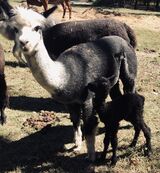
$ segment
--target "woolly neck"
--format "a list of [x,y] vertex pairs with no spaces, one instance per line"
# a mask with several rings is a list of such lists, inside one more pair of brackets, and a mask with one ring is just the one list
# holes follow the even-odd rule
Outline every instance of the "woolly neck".
[[33,51],[30,55],[28,54],[24,54],[31,71],[33,75],[39,84],[44,88],[50,93],[54,96],[55,90],[60,90],[64,88],[68,81],[67,75],[65,71],[65,67],[64,67],[63,63],[62,63],[58,61],[53,61],[50,57],[44,45],[43,39],[41,39],[41,40],[36,46],[35,52],[33,54]]

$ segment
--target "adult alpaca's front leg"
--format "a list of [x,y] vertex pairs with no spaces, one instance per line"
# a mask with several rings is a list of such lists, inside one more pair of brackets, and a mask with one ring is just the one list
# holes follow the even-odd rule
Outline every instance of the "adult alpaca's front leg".
[[88,159],[91,161],[95,161],[95,142],[96,128],[98,124],[98,120],[94,113],[96,113],[93,110],[93,106],[92,99],[90,99],[86,101],[83,106],[83,113],[84,129],[84,133],[86,141],[88,155]]
[[81,125],[80,121],[81,115],[81,106],[78,104],[72,104],[68,106],[69,111],[71,120],[73,124],[74,133],[74,137],[75,147],[77,147],[73,150],[77,151],[80,151],[82,144],[82,136]]

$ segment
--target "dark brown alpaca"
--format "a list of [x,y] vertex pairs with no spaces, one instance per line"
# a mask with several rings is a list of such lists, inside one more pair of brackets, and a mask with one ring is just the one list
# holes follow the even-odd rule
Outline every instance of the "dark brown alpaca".
[[63,16],[62,16],[64,19],[66,11],[66,7],[68,8],[69,12],[69,18],[71,18],[71,13],[72,11],[70,3],[70,0],[27,0],[27,4],[29,9],[30,5],[43,6],[45,11],[48,10],[48,4],[52,4],[56,5],[61,4],[63,8]]

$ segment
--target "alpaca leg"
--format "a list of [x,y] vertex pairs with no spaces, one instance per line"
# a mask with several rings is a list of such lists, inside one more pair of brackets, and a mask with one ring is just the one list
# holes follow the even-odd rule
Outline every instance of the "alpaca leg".
[[66,1],[65,2],[66,6],[68,7],[69,13],[69,19],[71,19],[71,15],[72,11],[71,6],[68,0]]
[[[86,123],[84,123],[85,133],[86,144],[87,148],[88,158],[90,161],[95,161],[96,156],[95,155],[95,144],[96,130],[98,122],[98,120],[96,116],[92,116],[94,117],[90,117]],[[89,128],[89,130],[86,134],[86,129]],[[90,125],[89,121],[90,123],[91,121],[91,127]]]
[[108,130],[107,130],[105,134],[105,137],[103,142],[104,146],[103,152],[102,153],[100,157],[100,160],[103,160],[101,161],[105,160],[107,152],[109,146],[110,140],[110,134]]
[[30,8],[30,2],[29,4],[28,0],[27,1],[27,7]]
[[92,99],[90,99],[86,101],[83,106],[83,114],[84,128],[84,132],[86,141],[88,156],[89,160],[94,161],[95,159],[95,141],[96,129],[98,122],[98,120],[96,116],[94,116],[93,110],[93,106]]
[[117,128],[114,128],[111,134],[111,144],[113,152],[113,154],[111,160],[111,165],[115,165],[117,161],[117,154],[116,154],[118,142],[117,134],[118,130],[118,126]]
[[64,18],[66,13],[66,7],[63,2],[61,3],[63,10],[63,14],[62,18]]
[[[135,81],[132,79],[128,79],[126,84],[126,82],[123,83],[124,85],[123,89],[124,93],[135,93],[136,92],[135,85]],[[122,80],[122,82],[123,82],[123,81]]]
[[124,93],[130,93],[128,92],[135,93],[135,80],[137,72],[137,69],[136,60],[134,60],[134,56],[130,56],[133,58],[132,67],[128,62],[127,57],[125,57],[121,64],[120,77],[121,80],[123,84],[123,89]]
[[43,0],[41,1],[44,8],[44,11],[47,11],[48,9],[48,0]]
[[150,128],[146,125],[144,121],[143,120],[142,126],[142,130],[146,139],[146,146],[148,150],[146,154],[147,155],[149,156],[152,151],[151,142],[151,132]]
[[121,90],[120,92],[119,82],[118,82],[111,88],[110,92],[110,96],[112,100],[122,95]]
[[135,132],[133,140],[131,144],[130,143],[130,147],[135,147],[139,136],[141,130],[139,125],[138,127],[138,125],[133,123],[134,128]]
[[76,145],[75,151],[79,151],[81,149],[82,141],[82,134],[80,121],[81,115],[81,108],[79,104],[73,104],[68,106],[70,114],[71,120],[73,124],[74,132],[74,137],[75,147]]

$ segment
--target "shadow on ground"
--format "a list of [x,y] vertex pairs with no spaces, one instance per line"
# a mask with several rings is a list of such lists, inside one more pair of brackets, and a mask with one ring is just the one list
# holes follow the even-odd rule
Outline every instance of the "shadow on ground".
[[59,112],[63,112],[67,113],[67,110],[64,105],[56,102],[51,98],[37,98],[33,97],[19,96],[11,96],[10,99],[9,108],[17,110],[30,111],[38,111],[43,110]]
[[18,63],[19,62],[6,61],[5,60],[5,65],[8,66],[15,68],[18,67],[24,68],[28,67],[27,64],[24,64],[20,62]]
[[[73,131],[71,126],[57,126],[53,127],[46,127],[42,129],[42,130],[21,139],[17,141],[12,142],[7,140],[0,136],[0,172],[3,173],[15,170],[18,168],[22,170],[26,173],[48,171],[46,170],[52,169],[52,172],[54,172],[53,169],[60,169],[65,171],[63,172],[69,172],[73,173],[77,170],[82,170],[87,168],[89,163],[85,160],[85,156],[78,154],[78,156],[72,154],[73,157],[69,156],[64,156],[64,152],[68,153],[64,148],[64,144],[71,143],[73,138]],[[70,152],[74,151],[67,151]]]

